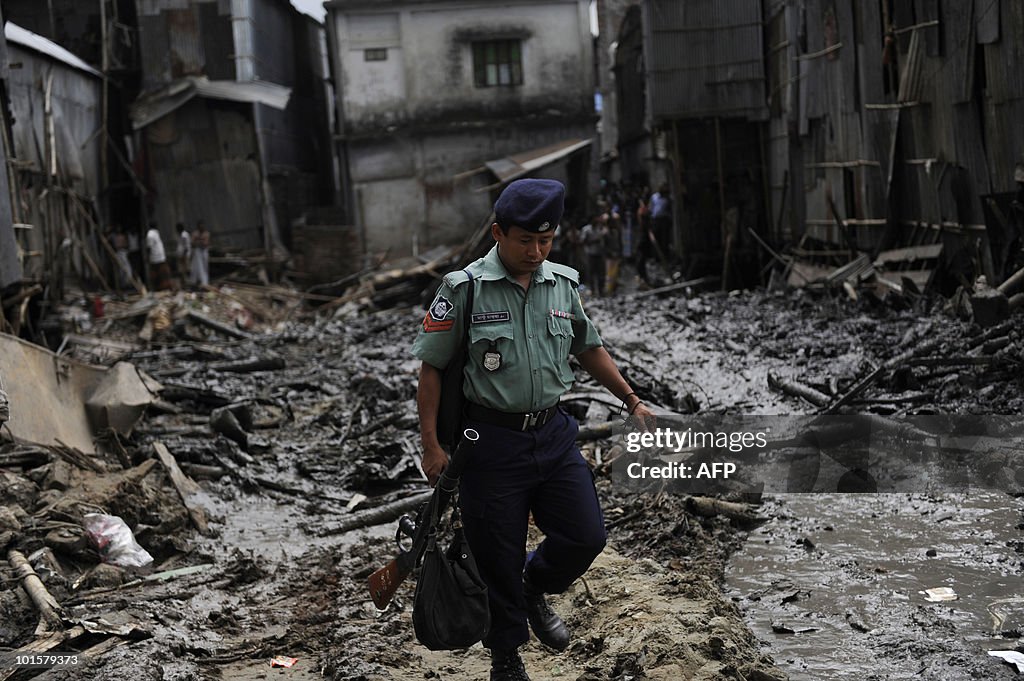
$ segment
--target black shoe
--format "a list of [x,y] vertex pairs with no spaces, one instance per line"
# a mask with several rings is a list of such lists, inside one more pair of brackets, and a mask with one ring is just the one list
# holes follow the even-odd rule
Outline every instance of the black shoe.
[[535,635],[543,644],[560,651],[568,647],[570,640],[570,632],[562,620],[551,608],[547,602],[543,592],[533,587],[528,575],[524,575],[524,595],[529,623]]
[[508,652],[492,651],[492,659],[490,675],[490,681],[530,681],[529,677],[526,672],[525,667],[516,649]]

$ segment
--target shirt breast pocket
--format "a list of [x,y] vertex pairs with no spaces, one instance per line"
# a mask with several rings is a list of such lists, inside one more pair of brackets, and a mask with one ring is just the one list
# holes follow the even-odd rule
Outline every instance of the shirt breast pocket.
[[[493,371],[509,366],[512,361],[512,345],[514,338],[512,321],[503,321],[471,325],[469,334],[470,342],[470,357],[472,361]],[[499,353],[500,358],[492,357],[485,357],[486,353],[495,353]],[[498,366],[491,368],[497,362]]]
[[570,383],[575,379],[568,360],[574,336],[571,320],[566,318],[558,317],[551,315],[548,319],[548,329],[551,340],[557,350],[556,360],[559,364],[558,369],[562,379]]

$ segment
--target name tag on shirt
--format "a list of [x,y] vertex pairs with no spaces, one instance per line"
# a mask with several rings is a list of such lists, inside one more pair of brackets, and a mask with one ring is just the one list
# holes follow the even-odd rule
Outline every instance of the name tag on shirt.
[[476,313],[472,314],[471,321],[472,324],[482,324],[495,322],[508,321],[512,319],[509,311],[496,311],[494,312],[490,312]]

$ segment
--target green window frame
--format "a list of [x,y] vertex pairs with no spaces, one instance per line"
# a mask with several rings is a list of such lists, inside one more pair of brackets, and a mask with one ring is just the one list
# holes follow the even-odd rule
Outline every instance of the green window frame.
[[523,84],[521,52],[521,41],[517,39],[472,42],[474,77],[474,83],[476,87],[494,87],[515,86]]

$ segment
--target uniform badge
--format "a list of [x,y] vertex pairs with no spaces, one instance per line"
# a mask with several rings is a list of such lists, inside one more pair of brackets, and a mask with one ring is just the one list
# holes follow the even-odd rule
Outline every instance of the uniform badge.
[[538,232],[544,232],[548,230],[551,226],[550,222],[546,221],[545,222],[541,224],[538,228]]
[[498,370],[501,365],[501,353],[494,349],[484,352],[482,366],[488,371],[492,372]]
[[445,331],[450,330],[454,325],[454,319],[446,319],[450,314],[454,308],[450,300],[443,296],[439,295],[432,304],[424,318],[423,323],[423,328],[426,333]]
[[452,310],[453,306],[451,302],[443,296],[438,296],[430,308],[429,311],[433,320],[438,322],[443,321]]

